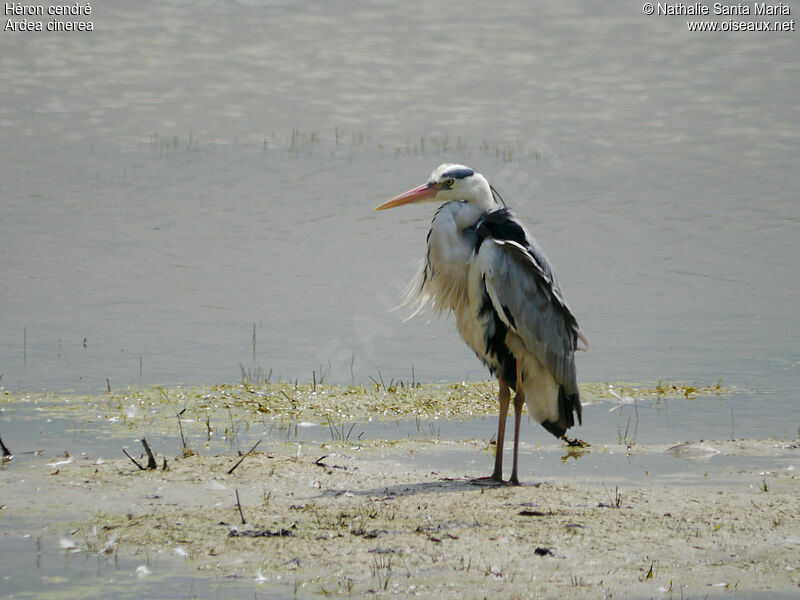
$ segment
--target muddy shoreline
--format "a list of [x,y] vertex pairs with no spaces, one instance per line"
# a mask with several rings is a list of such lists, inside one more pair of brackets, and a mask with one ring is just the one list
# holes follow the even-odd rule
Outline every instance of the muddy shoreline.
[[[490,467],[492,447],[486,441],[420,439],[355,441],[336,434],[331,423],[331,440],[311,447],[274,439],[262,444],[229,472],[242,457],[203,451],[164,455],[154,443],[158,469],[141,470],[126,458],[102,459],[90,452],[80,456],[30,456],[14,460],[0,469],[0,488],[5,490],[2,515],[16,536],[44,530],[60,532],[63,551],[114,555],[121,547],[151,556],[180,557],[199,575],[269,586],[287,586],[287,595],[300,588],[309,595],[385,595],[460,598],[467,597],[618,598],[759,597],[792,597],[800,592],[800,483],[793,466],[800,452],[797,440],[700,440],[672,449],[662,445],[636,446],[635,452],[656,457],[669,453],[680,458],[699,460],[718,455],[728,457],[731,467],[709,469],[701,481],[687,487],[658,477],[634,483],[607,469],[604,476],[590,480],[572,476],[535,478],[528,469],[522,486],[478,487],[469,478],[485,474],[476,470]],[[115,427],[145,431],[159,423],[177,428],[177,419],[155,420],[151,407],[140,402],[132,412],[129,398],[117,402],[106,397],[89,404],[72,402],[68,410],[102,414]],[[421,468],[408,459],[418,455],[462,457],[451,464],[473,464],[474,468]],[[778,458],[781,468],[766,473],[739,466],[750,457]],[[556,461],[561,450],[555,445],[542,451],[541,460]],[[276,400],[296,403],[301,395],[276,394]],[[294,417],[317,416],[321,414],[307,409]],[[125,419],[113,421],[115,412],[124,411]],[[54,403],[53,410],[65,411],[63,404]],[[483,391],[455,390],[462,395]],[[195,405],[197,415],[209,409]],[[590,447],[595,454],[611,450]]]
[[[800,584],[800,519],[797,512],[800,486],[794,476],[771,477],[766,490],[744,475],[740,485],[682,488],[657,485],[609,488],[559,481],[529,481],[518,487],[476,487],[463,473],[410,471],[397,461],[401,453],[436,450],[429,444],[410,441],[390,450],[349,453],[345,447],[331,447],[317,457],[255,451],[230,474],[235,457],[198,455],[169,459],[167,470],[141,471],[125,459],[100,462],[86,458],[64,463],[44,462],[26,467],[26,502],[6,504],[4,514],[47,515],[62,510],[73,515],[61,525],[77,546],[97,553],[121,544],[187,557],[201,573],[266,582],[301,582],[306,590],[329,594],[394,593],[443,597],[480,597],[494,592],[505,597],[679,597],[720,591],[796,593]],[[4,488],[12,483],[8,468],[0,474]],[[797,452],[791,443],[774,441],[786,452]]]

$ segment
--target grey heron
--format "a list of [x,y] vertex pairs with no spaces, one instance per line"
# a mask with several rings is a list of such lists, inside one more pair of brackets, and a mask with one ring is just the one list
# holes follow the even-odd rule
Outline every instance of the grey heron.
[[443,164],[434,170],[427,182],[380,205],[377,211],[417,202],[440,202],[427,236],[427,253],[417,277],[412,281],[406,301],[416,303],[417,312],[430,303],[438,314],[453,312],[460,336],[498,379],[500,408],[493,475],[480,480],[502,483],[502,460],[506,421],[513,389],[514,425],[513,467],[509,483],[518,485],[518,450],[522,406],[526,404],[531,417],[552,434],[561,439],[582,415],[574,354],[576,350],[588,350],[588,344],[564,298],[549,261],[532,236],[482,175],[465,165]]

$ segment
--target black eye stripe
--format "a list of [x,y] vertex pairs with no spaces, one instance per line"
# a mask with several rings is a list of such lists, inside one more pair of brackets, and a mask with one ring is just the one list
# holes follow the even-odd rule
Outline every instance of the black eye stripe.
[[449,170],[442,175],[443,178],[448,178],[461,179],[472,176],[475,172],[471,169],[467,167],[461,167]]

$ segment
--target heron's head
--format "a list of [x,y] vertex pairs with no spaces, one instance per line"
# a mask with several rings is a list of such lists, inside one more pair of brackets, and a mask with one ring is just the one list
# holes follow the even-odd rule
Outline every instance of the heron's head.
[[383,210],[406,204],[421,202],[432,202],[441,203],[455,201],[474,203],[483,210],[489,210],[495,203],[491,188],[487,180],[483,176],[467,166],[452,164],[443,164],[434,170],[426,183],[408,191],[378,206],[375,210]]

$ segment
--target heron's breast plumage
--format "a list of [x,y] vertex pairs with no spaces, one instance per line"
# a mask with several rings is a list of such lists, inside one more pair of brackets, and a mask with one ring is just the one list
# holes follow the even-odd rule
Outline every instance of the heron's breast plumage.
[[575,321],[562,297],[547,259],[524,228],[507,209],[485,212],[466,203],[452,202],[439,207],[428,235],[428,249],[416,288],[420,308],[430,301],[439,313],[453,311],[460,336],[493,374],[501,378],[513,389],[521,385],[531,417],[558,436],[573,423],[572,410],[581,418],[573,355],[576,336],[580,335]]
[[415,281],[411,295],[417,295],[418,310],[430,302],[437,313],[444,313],[452,310],[457,313],[465,309],[467,301],[469,267],[478,239],[473,226],[480,216],[480,212],[456,202],[442,205],[437,211],[431,224],[427,239],[427,254]]
[[443,205],[436,213],[428,235],[428,248],[423,274],[422,294],[427,294],[438,312],[453,311],[458,331],[465,342],[486,365],[493,374],[501,376],[514,388],[516,378],[515,361],[506,339],[507,327],[497,315],[488,296],[475,260],[481,241],[475,227],[483,216],[483,212],[468,204],[455,202]]

